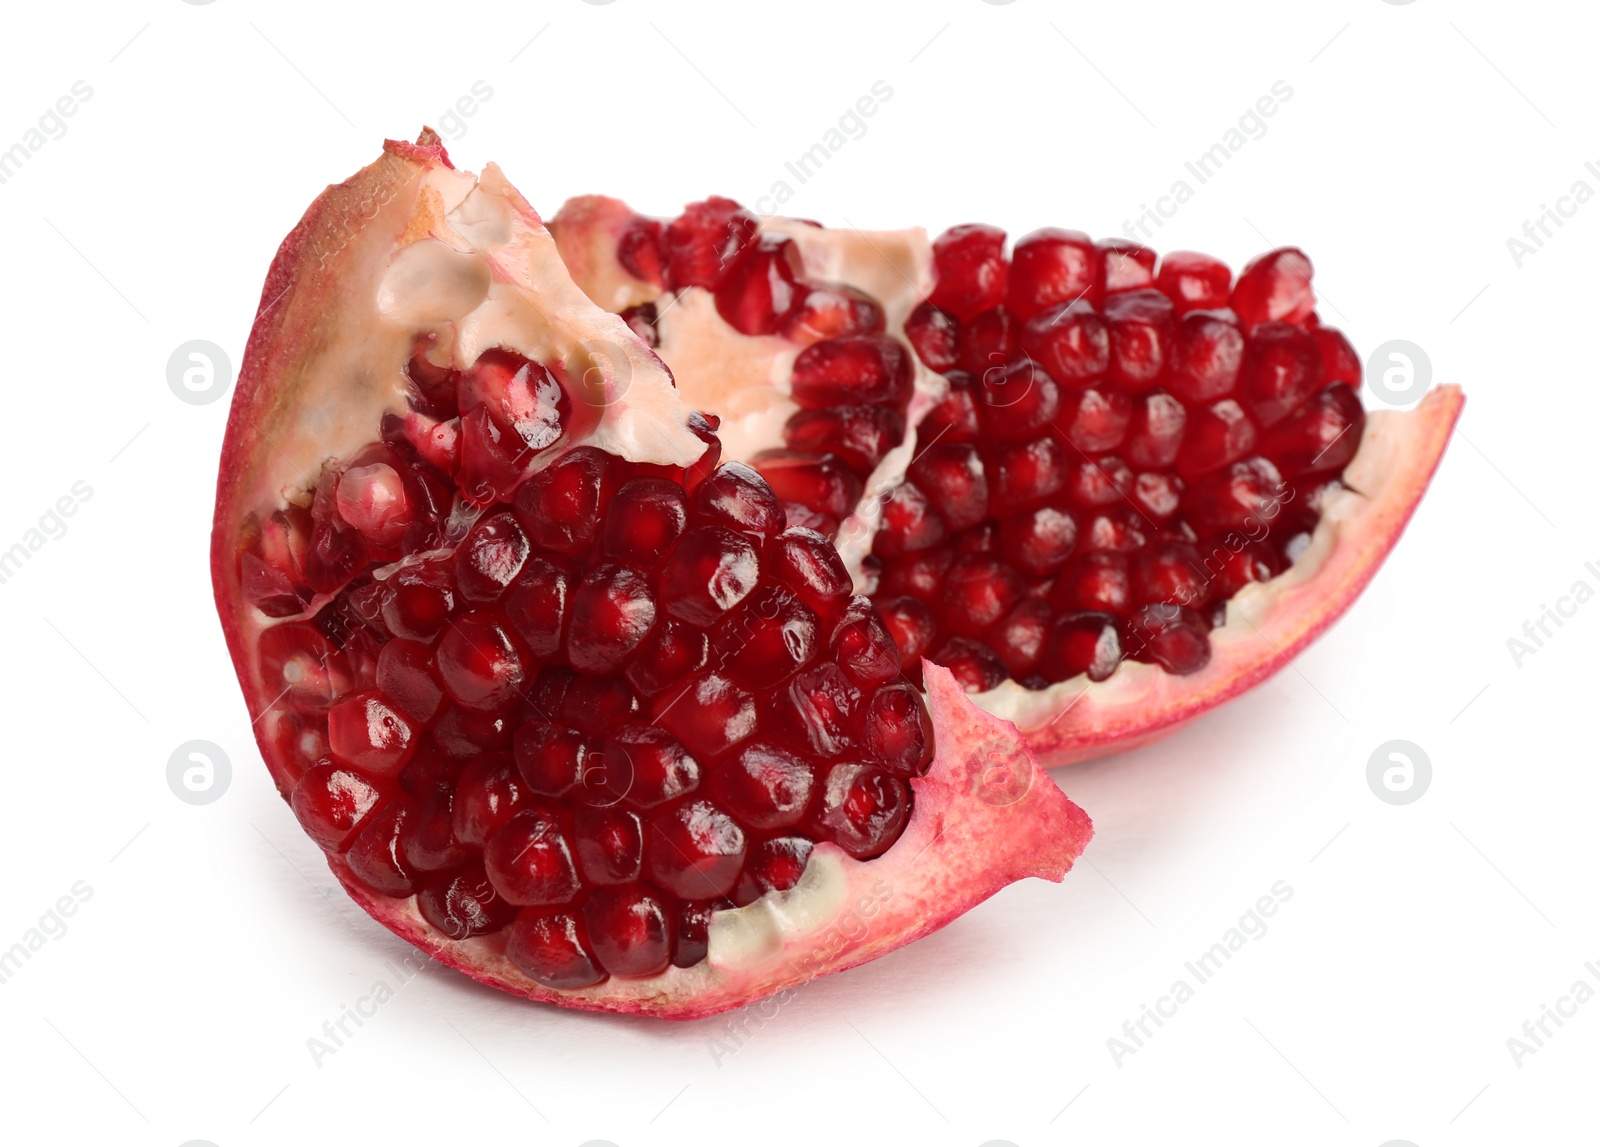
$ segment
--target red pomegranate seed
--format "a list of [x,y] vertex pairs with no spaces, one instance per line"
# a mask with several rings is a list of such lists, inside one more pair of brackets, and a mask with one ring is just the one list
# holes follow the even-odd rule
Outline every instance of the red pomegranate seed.
[[1102,254],[1087,234],[1081,232],[1042,227],[1018,240],[1014,248],[1006,297],[1008,310],[1020,321],[1025,322],[1051,307],[1081,298],[1092,304],[1098,302]]
[[567,570],[542,557],[534,556],[528,560],[506,596],[504,612],[533,658],[547,659],[555,655],[562,647],[572,591],[572,580]]
[[754,697],[724,674],[713,670],[701,673],[669,688],[655,698],[653,704],[656,722],[665,728],[701,759],[711,759],[751,736],[756,727],[756,709]]
[[416,746],[416,730],[410,720],[379,693],[370,692],[348,696],[330,709],[328,714],[330,751],[337,760],[374,776],[394,776],[411,756]]
[[451,568],[447,561],[435,560],[404,566],[382,584],[381,612],[384,625],[394,636],[427,643],[439,634],[455,607],[456,597]]
[[629,682],[641,697],[651,698],[671,684],[705,667],[709,654],[709,642],[702,631],[674,618],[668,617],[663,619],[641,645],[625,672]]
[[1191,408],[1185,437],[1176,465],[1179,474],[1188,481],[1209,473],[1246,455],[1255,447],[1258,435],[1255,425],[1236,400],[1227,399],[1198,409]]
[[1061,412],[1062,390],[1053,379],[1029,360],[1023,359],[998,372],[990,372],[975,389],[979,421],[985,437],[992,441],[1030,438],[1045,431],[1056,421]]
[[800,881],[814,844],[804,837],[777,837],[764,841],[752,850],[733,897],[735,903],[741,906],[752,902],[768,892],[782,892],[794,887]]
[[885,625],[896,645],[902,666],[911,667],[928,651],[937,635],[937,621],[927,605],[912,597],[902,595],[878,601],[877,605]]
[[1115,552],[1099,551],[1083,554],[1072,560],[1052,588],[1050,600],[1060,611],[1088,611],[1125,616],[1134,604],[1131,563],[1127,555]]
[[1167,540],[1158,542],[1138,554],[1133,565],[1135,598],[1142,603],[1168,602],[1197,608],[1208,598],[1208,579],[1204,572],[1199,551],[1195,546],[1187,542]]
[[482,517],[468,532],[456,552],[454,564],[454,580],[462,598],[475,603],[495,602],[516,579],[530,553],[529,542],[510,511],[502,510]]
[[571,913],[546,911],[529,908],[519,913],[508,933],[507,958],[522,972],[546,987],[565,990],[573,990],[594,985],[605,978],[605,973],[597,967],[581,924]]
[[790,588],[813,609],[830,615],[843,606],[851,591],[852,582],[841,558],[826,538],[813,530],[791,527],[778,536],[771,545],[768,558],[772,574]]
[[742,463],[732,462],[722,465],[691,494],[690,510],[699,522],[716,524],[759,538],[773,538],[786,527],[785,517],[777,495],[757,471]]
[[1153,523],[1147,522],[1131,504],[1112,507],[1090,517],[1083,525],[1080,535],[1080,549],[1087,551],[1105,551],[1130,553],[1144,546],[1154,531]]
[[969,444],[940,442],[921,452],[908,468],[907,477],[916,484],[938,509],[946,524],[951,530],[962,530],[981,522],[988,515],[988,488],[982,461],[975,447]]
[[1092,612],[1073,612],[1060,615],[1053,624],[1040,659],[1040,671],[1049,682],[1061,682],[1085,673],[1092,682],[1108,679],[1123,659],[1120,626],[1116,618],[1106,613]]
[[925,300],[911,312],[904,325],[905,334],[919,358],[931,370],[942,373],[955,367],[960,357],[960,324],[956,317]]
[[717,770],[713,777],[711,796],[742,825],[760,830],[771,830],[794,827],[804,819],[816,782],[811,766],[799,757],[777,746],[760,742],[751,742],[743,746]]
[[971,379],[963,372],[954,372],[948,377],[949,389],[945,395],[923,418],[918,428],[918,448],[922,449],[936,442],[977,442],[982,440]]
[[1007,677],[1006,666],[987,644],[967,637],[956,636],[948,639],[934,651],[926,655],[927,660],[949,669],[956,681],[968,693],[986,692],[999,686]]
[[1261,542],[1248,542],[1241,538],[1213,539],[1204,547],[1204,566],[1213,579],[1213,599],[1223,601],[1230,598],[1246,585],[1270,580],[1287,567],[1269,545]]
[[538,548],[573,554],[587,550],[595,538],[602,516],[603,498],[609,477],[608,455],[592,447],[582,446],[573,449],[549,466],[530,477],[517,491],[514,504],[519,518],[531,542]]
[[646,849],[647,869],[654,883],[683,900],[702,900],[726,895],[733,888],[748,851],[748,838],[737,822],[724,811],[707,800],[697,799],[670,807],[652,816],[647,824]]
[[905,417],[898,409],[877,405],[845,405],[822,410],[801,410],[790,416],[785,428],[785,442],[791,449],[812,453],[832,453],[844,461],[858,477],[866,478],[891,449],[899,445],[905,436]]
[[636,215],[618,237],[617,260],[630,275],[659,287],[666,287],[666,258],[663,248],[663,224],[658,220]]
[[595,768],[603,776],[605,767],[598,750],[580,731],[551,721],[535,719],[524,722],[516,730],[514,737],[515,760],[519,774],[532,794],[554,798],[563,797],[581,787],[594,788],[590,783]]
[[1132,415],[1122,450],[1129,462],[1136,467],[1158,469],[1168,467],[1176,460],[1182,442],[1187,416],[1184,406],[1173,396],[1162,390],[1148,392],[1133,402]]
[[1062,409],[1056,420],[1056,426],[1070,443],[1083,453],[1100,453],[1118,448],[1127,433],[1133,414],[1133,400],[1125,390],[1113,384],[1104,383],[1069,392],[1064,398]]
[[1194,610],[1170,604],[1151,604],[1140,607],[1126,625],[1125,640],[1128,657],[1135,660],[1153,662],[1172,674],[1185,675],[1199,671],[1209,662],[1211,653],[1206,624]]
[[768,585],[757,590],[744,603],[724,617],[710,633],[713,664],[740,683],[757,691],[769,690],[816,656],[820,643],[821,624],[815,613],[788,589]]
[[858,596],[852,598],[830,638],[829,648],[833,659],[850,679],[863,688],[873,687],[896,677],[900,670],[898,651],[882,621],[866,597]]
[[582,915],[593,952],[601,967],[611,974],[621,977],[654,976],[665,970],[670,962],[672,926],[668,904],[659,896],[638,886],[622,888],[602,888],[590,893],[583,904]]
[[508,498],[536,460],[537,455],[558,441],[569,419],[571,399],[546,368],[508,350],[490,350],[459,377],[458,400],[461,411],[461,468],[457,480],[463,492],[478,505]]
[[527,802],[526,787],[512,759],[504,754],[478,756],[469,763],[458,778],[452,810],[452,826],[456,839],[465,845],[479,848]]
[[474,864],[457,871],[435,878],[418,891],[417,908],[423,918],[447,937],[458,941],[498,932],[508,927],[517,916],[518,910],[497,893],[481,866]]
[[1023,326],[1020,336],[1022,349],[1041,364],[1054,379],[1069,385],[1094,381],[1104,376],[1110,367],[1111,351],[1110,331],[1105,319],[1086,299],[1059,304],[1036,315]]
[[993,371],[1002,370],[1012,358],[1017,345],[1018,327],[1010,314],[1002,308],[997,307],[980,313],[962,324],[960,339],[961,348],[958,363],[961,369],[981,378]]
[[359,772],[329,763],[315,766],[306,772],[294,788],[290,804],[297,818],[308,835],[327,852],[342,852],[360,828],[367,816],[383,797],[380,788]]
[[573,836],[579,871],[585,881],[592,885],[614,886],[632,883],[639,879],[643,855],[643,825],[638,815],[623,808],[582,806],[575,811]]
[[569,903],[581,890],[568,833],[563,828],[556,808],[532,804],[516,813],[489,840],[484,850],[484,865],[489,878],[500,895],[513,904],[529,906],[554,906]]
[[958,558],[945,576],[943,598],[937,609],[944,631],[976,638],[1006,615],[1022,595],[1024,584],[1019,574],[1002,561],[988,555],[976,554]]
[[407,716],[421,724],[429,722],[437,715],[444,702],[444,693],[434,668],[434,655],[428,647],[419,643],[396,638],[386,643],[380,652],[377,663],[376,686]]
[[751,459],[752,465],[782,501],[803,505],[835,519],[842,519],[852,512],[861,494],[861,480],[839,457],[831,453],[810,453],[788,450],[765,450]]
[[285,622],[264,630],[258,643],[257,660],[264,687],[279,696],[278,704],[303,712],[325,712],[334,700],[351,690],[353,682],[347,658],[312,624],[305,622]]
[[345,860],[353,875],[368,888],[382,895],[394,897],[408,897],[416,891],[417,873],[404,854],[401,839],[408,808],[406,802],[392,799],[366,818],[347,848]]
[[1007,287],[1007,263],[1004,253],[1005,231],[985,224],[965,224],[950,228],[935,240],[932,247],[937,279],[929,301],[964,321],[1005,301]]
[[821,803],[814,822],[818,832],[856,859],[869,859],[881,854],[899,835],[909,817],[911,801],[909,789],[904,781],[865,764],[841,763],[830,769],[822,788]]
[[854,335],[880,334],[884,328],[884,315],[882,309],[874,300],[851,287],[840,285],[812,285],[804,290],[799,302],[790,312],[782,325],[781,334],[790,341],[805,345],[828,339]]
[[606,563],[592,568],[574,590],[567,636],[567,659],[578,670],[595,673],[608,673],[620,668],[654,626],[658,611],[652,584],[644,574],[626,565]]
[[1133,472],[1120,457],[1108,455],[1093,459],[1085,458],[1069,468],[1064,489],[1067,497],[1073,505],[1087,509],[1092,509],[1120,503],[1125,499],[1134,481]]
[[822,662],[797,672],[766,703],[764,721],[780,740],[799,752],[836,758],[854,747],[861,693],[836,664]]
[[867,404],[887,404],[902,406],[909,399],[912,381],[911,361],[900,343],[884,336],[850,336],[817,343],[803,350],[794,362],[791,380],[791,397],[803,408],[822,409],[840,405]]
[[1124,292],[1108,297],[1105,304],[1105,317],[1109,327],[1111,347],[1110,378],[1136,392],[1159,384],[1171,361],[1175,331],[1174,309],[1170,300],[1158,290],[1143,289]]
[[701,785],[702,767],[685,747],[666,730],[650,723],[628,722],[615,727],[605,743],[603,762],[599,765],[603,779],[596,784],[617,799],[636,809],[649,810],[693,792]]
[[947,532],[944,522],[928,498],[915,485],[903,484],[896,487],[890,497],[883,505],[878,531],[874,540],[874,552],[888,558],[928,549],[943,540]]
[[1103,273],[1104,291],[1106,295],[1150,287],[1155,282],[1156,252],[1139,244],[1127,240],[1107,239],[1097,244],[1103,260]]
[[1012,566],[1033,577],[1048,577],[1059,571],[1072,554],[1077,540],[1077,522],[1067,510],[1049,506],[1045,506],[1002,519],[999,525],[999,552]]
[[1233,288],[1230,306],[1248,328],[1265,321],[1279,321],[1301,325],[1315,310],[1315,295],[1311,285],[1313,270],[1309,258],[1297,248],[1280,248],[1256,258],[1245,266]]
[[446,691],[459,705],[482,710],[497,710],[516,698],[527,676],[524,656],[511,636],[511,627],[504,617],[491,609],[466,611],[452,619],[439,645],[437,659],[440,677]]
[[246,551],[240,555],[240,580],[242,593],[250,603],[269,617],[278,618],[292,616],[303,612],[305,604],[299,596],[293,579],[277,567],[269,564],[253,553]]
[[621,484],[607,509],[602,533],[604,553],[644,571],[653,569],[673,546],[687,526],[687,500],[683,488],[676,483],[657,478],[635,478]]
[[1226,264],[1210,256],[1190,251],[1173,251],[1162,257],[1155,283],[1172,301],[1179,315],[1198,309],[1215,309],[1228,307],[1232,274]]
[[1245,338],[1230,311],[1191,311],[1178,323],[1171,373],[1165,387],[1187,405],[1203,404],[1230,395],[1236,386],[1245,353]]
[[994,522],[985,522],[984,524],[962,532],[953,539],[950,548],[956,557],[969,554],[990,554],[996,552],[998,545],[998,528]]
[[759,228],[759,220],[735,201],[718,196],[685,207],[684,213],[667,225],[664,236],[669,285],[676,290],[692,286],[710,289],[715,287],[743,250],[754,238]]
[[1327,388],[1304,406],[1298,413],[1269,432],[1262,443],[1262,450],[1289,474],[1338,473],[1353,459],[1359,447],[1365,424],[1365,413],[1358,398],[1349,386],[1341,383]]
[[1286,418],[1317,390],[1320,380],[1320,361],[1314,340],[1305,330],[1285,323],[1267,322],[1251,328],[1240,375],[1239,393],[1262,428],[1271,428]]
[[658,596],[661,607],[670,615],[694,625],[710,625],[745,598],[756,586],[761,573],[756,549],[748,537],[719,525],[694,527],[686,533],[663,567],[658,584]]
[[598,736],[640,715],[641,709],[638,700],[622,676],[581,674],[572,681],[562,700],[559,713],[561,719],[588,734]]
[[375,545],[391,546],[398,542],[411,521],[412,508],[408,504],[406,492],[399,473],[389,465],[379,464],[352,467],[339,476],[336,497],[336,508],[341,518]]
[[1324,383],[1348,383],[1353,389],[1358,388],[1362,379],[1362,365],[1360,359],[1346,337],[1335,328],[1319,327],[1311,332],[1318,351],[1321,378]]
[[1143,514],[1154,521],[1161,522],[1171,517],[1179,508],[1184,487],[1182,480],[1175,475],[1161,472],[1144,472],[1135,477],[1129,496]]
[[892,562],[884,569],[879,581],[879,593],[887,595],[905,594],[926,602],[934,602],[940,594],[944,575],[954,559],[953,549],[942,546],[934,549],[924,550]]
[[1033,673],[1038,666],[1051,625],[1054,613],[1048,602],[1041,598],[1027,597],[1022,599],[1002,621],[997,624],[989,635],[989,641],[1013,679],[1021,680]]
[[996,514],[1008,514],[1028,509],[1052,497],[1066,485],[1069,467],[1064,449],[1052,436],[1025,442],[1004,442],[992,448],[987,469],[990,481],[990,505]]
[[401,845],[407,858],[415,868],[425,872],[438,872],[456,868],[468,859],[467,849],[454,837],[452,808],[454,776],[451,769],[441,773],[437,771],[441,765],[458,763],[442,756],[429,761],[420,758],[407,769],[405,780],[410,781],[412,772],[420,765],[429,764],[435,770],[428,781],[416,780],[410,785],[415,791],[410,801],[411,806],[401,836]]
[[1237,462],[1198,481],[1189,489],[1184,498],[1184,513],[1194,528],[1204,534],[1241,530],[1254,533],[1274,522],[1291,492],[1277,469],[1268,459],[1259,456]]
[[512,730],[505,714],[488,713],[449,704],[435,723],[431,733],[433,743],[443,752],[453,757],[469,757],[500,748],[508,742]]
[[734,329],[745,335],[769,335],[777,333],[783,326],[786,318],[797,306],[803,289],[799,283],[800,257],[793,240],[773,234],[759,236],[749,245],[722,277],[715,289],[715,301],[718,312]]
[[934,752],[934,734],[930,716],[920,694],[908,683],[892,683],[881,688],[867,707],[863,722],[862,742],[870,758],[891,776],[910,777],[924,775],[931,764]]

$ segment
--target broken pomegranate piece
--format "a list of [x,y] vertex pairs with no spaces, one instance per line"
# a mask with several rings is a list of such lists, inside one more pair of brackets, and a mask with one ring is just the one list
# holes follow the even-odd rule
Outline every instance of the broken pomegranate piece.
[[[267,763],[297,817],[352,896],[386,926],[471,976],[522,995],[577,1007],[691,1018],[736,1006],[915,939],[1024,875],[1061,879],[1088,839],[1089,826],[1002,722],[976,709],[941,669],[904,668],[893,636],[826,536],[789,518],[817,501],[838,519],[853,514],[874,435],[851,431],[857,454],[719,462],[717,420],[692,412],[651,347],[576,289],[540,219],[492,166],[478,178],[454,169],[428,133],[320,197],[273,263],[230,418],[218,487],[213,570],[219,610]],[[728,201],[710,200],[666,227],[630,216],[618,255],[632,276],[719,295],[711,309],[749,337],[804,338],[795,399],[808,410],[862,409],[885,441],[900,436],[913,391],[914,361],[866,294],[801,278],[801,251]],[[857,928],[863,898],[876,898],[869,924]]]

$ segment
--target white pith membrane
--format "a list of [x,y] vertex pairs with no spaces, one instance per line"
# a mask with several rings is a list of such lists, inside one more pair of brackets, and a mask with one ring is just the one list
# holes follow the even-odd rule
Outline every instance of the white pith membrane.
[[[479,177],[452,169],[430,132],[417,145],[390,144],[378,161],[320,198],[281,250],[267,284],[237,389],[224,447],[213,536],[213,575],[219,610],[265,757],[285,795],[295,779],[277,755],[279,683],[262,680],[256,648],[267,629],[299,618],[272,619],[244,599],[238,575],[244,525],[291,504],[308,505],[322,470],[377,440],[383,416],[408,411],[406,368],[418,333],[435,335],[434,363],[466,369],[485,350],[503,346],[551,369],[573,401],[565,435],[538,457],[546,466],[579,441],[633,462],[687,465],[705,449],[686,425],[689,409],[655,356],[616,316],[597,308],[572,281],[541,219],[492,163]],[[584,1008],[690,1018],[736,1007],[825,973],[846,969],[934,930],[1013,881],[1030,875],[1060,881],[1088,840],[1090,823],[1040,768],[1011,727],[977,710],[942,669],[927,674],[927,698],[938,744],[927,776],[911,779],[912,813],[898,841],[875,860],[857,861],[829,842],[815,845],[799,885],[713,917],[705,961],[641,979],[610,978],[588,989],[556,990],[532,981],[505,957],[505,931],[462,941],[448,939],[421,918],[414,899],[380,896],[357,881],[336,853],[328,862],[354,899],[393,931],[475,978],[519,995]],[[313,599],[308,614],[333,595]]]
[[[1155,663],[1124,658],[1110,677],[1097,683],[1084,674],[1035,690],[1008,679],[993,689],[969,695],[978,707],[1014,723],[1045,767],[1068,764],[1149,743],[1273,673],[1333,622],[1364,588],[1405,526],[1440,460],[1463,401],[1459,387],[1443,385],[1411,410],[1369,410],[1359,450],[1340,477],[1344,487],[1323,500],[1311,543],[1280,575],[1247,585],[1227,601],[1225,623],[1210,630],[1211,660],[1195,674],[1176,676]],[[800,348],[782,337],[742,335],[718,314],[710,291],[692,286],[676,293],[632,277],[616,258],[618,237],[637,214],[620,200],[582,195],[567,202],[551,222],[559,247],[576,281],[597,303],[618,311],[648,302],[657,305],[658,350],[697,409],[723,416],[724,459],[748,461],[761,450],[784,446],[784,422],[798,407],[788,399],[791,369]],[[795,219],[772,217],[761,222],[761,232],[792,237],[800,251],[804,280],[852,286],[878,301],[885,313],[886,334],[903,343],[916,370],[904,441],[883,459],[863,487],[855,513],[842,523],[835,543],[861,593],[871,581],[862,566],[872,547],[884,496],[905,478],[923,415],[948,393],[948,380],[922,363],[903,334],[906,316],[930,294],[935,278],[932,245],[922,228],[876,232],[823,228]]]

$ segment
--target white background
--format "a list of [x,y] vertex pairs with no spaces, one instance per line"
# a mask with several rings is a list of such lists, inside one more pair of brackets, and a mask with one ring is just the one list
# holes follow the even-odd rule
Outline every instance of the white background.
[[[1506,241],[1600,162],[1593,54],[1598,21],[1578,3],[985,3],[742,5],[552,2],[335,5],[319,0],[12,5],[0,78],[0,151],[81,79],[94,94],[0,191],[6,228],[2,550],[81,480],[93,495],[0,592],[7,738],[0,859],[0,950],[81,880],[93,895],[0,991],[0,1135],[10,1142],[273,1144],[481,1139],[515,1142],[1010,1143],[1489,1144],[1591,1141],[1600,1002],[1589,1002],[1519,1067],[1506,1043],[1600,960],[1595,877],[1595,654],[1600,604],[1587,604],[1518,668],[1506,641],[1600,562],[1592,463],[1600,409],[1592,360],[1599,204],[1587,204],[1519,269]],[[206,540],[226,404],[184,405],[167,389],[167,356],[191,338],[218,342],[237,365],[271,253],[317,192],[444,112],[479,79],[494,91],[449,143],[462,167],[495,159],[544,211],[576,192],[606,191],[662,215],[714,191],[753,203],[878,79],[894,94],[786,208],[837,225],[1058,224],[1114,235],[1280,79],[1294,91],[1267,127],[1165,225],[1157,245],[1209,250],[1238,264],[1270,244],[1300,243],[1316,259],[1323,314],[1363,350],[1405,337],[1470,394],[1463,422],[1426,504],[1364,599],[1292,669],[1157,747],[1055,774],[1098,825],[1093,845],[1064,885],[1015,885],[941,933],[861,969],[817,983],[719,1059],[720,1020],[678,1026],[526,1006],[439,969],[422,973],[318,1067],[305,1042],[408,950],[346,901],[268,783],[211,606]],[[1278,880],[1294,889],[1269,926],[1120,1066],[1106,1044]],[[1423,799],[1402,808],[1379,802],[1364,779],[1372,750],[1395,737],[1423,746],[1435,774]],[[222,745],[235,767],[223,799],[191,808],[167,789],[167,757],[192,738]]]

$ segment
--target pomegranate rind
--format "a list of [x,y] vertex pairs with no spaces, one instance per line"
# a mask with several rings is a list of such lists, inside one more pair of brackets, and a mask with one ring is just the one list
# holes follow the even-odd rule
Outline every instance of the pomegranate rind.
[[1202,670],[1187,676],[1171,675],[1153,664],[1124,662],[1108,680],[1096,683],[1080,677],[1034,693],[1011,682],[972,699],[980,706],[1016,722],[1030,748],[1050,768],[1144,746],[1164,737],[1278,672],[1340,618],[1369,584],[1409,523],[1441,462],[1465,400],[1460,388],[1450,384],[1433,390],[1411,411],[1370,411],[1360,448],[1342,476],[1346,487],[1326,502],[1310,548],[1285,572],[1270,581],[1248,586],[1229,601],[1227,624],[1211,631],[1212,659]]
[[944,668],[924,662],[924,675],[937,748],[928,774],[911,780],[913,810],[904,833],[884,855],[868,861],[856,861],[829,843],[815,848],[800,884],[786,892],[772,892],[746,907],[717,913],[711,927],[709,956],[702,964],[641,979],[611,979],[589,989],[557,990],[532,982],[506,958],[503,933],[464,941],[442,940],[417,911],[415,899],[395,900],[365,889],[336,857],[329,864],[354,900],[383,925],[443,963],[487,985],[530,999],[580,1009],[690,1020],[725,1012],[780,993],[792,992],[818,977],[855,967],[939,929],[1006,886],[1027,877],[1061,881],[1093,836],[1089,817],[1066,797],[1018,736],[1015,727],[976,708]]

